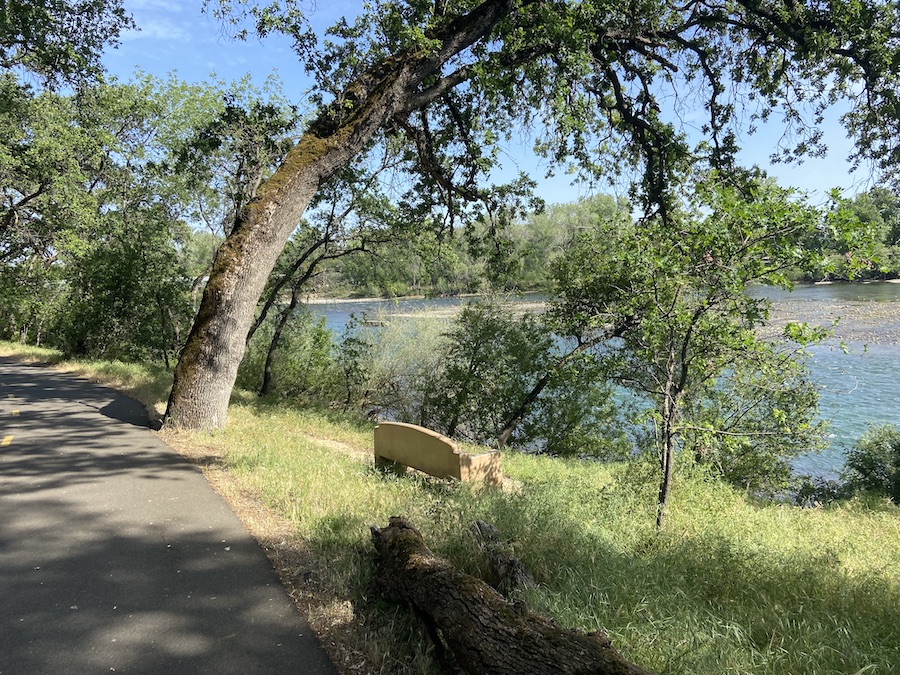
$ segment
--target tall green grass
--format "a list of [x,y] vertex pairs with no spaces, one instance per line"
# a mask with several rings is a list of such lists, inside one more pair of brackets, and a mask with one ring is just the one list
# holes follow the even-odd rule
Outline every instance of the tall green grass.
[[[322,562],[315,574],[346,603],[364,640],[365,672],[420,673],[432,670],[425,637],[405,608],[384,604],[372,588],[373,563],[368,526],[384,526],[391,515],[404,515],[420,528],[430,548],[475,575],[482,564],[469,524],[477,518],[497,525],[538,583],[520,594],[536,610],[552,616],[562,625],[590,631],[603,628],[630,659],[660,674],[777,674],[900,673],[900,509],[883,500],[855,501],[812,510],[756,501],[722,484],[679,476],[665,532],[654,532],[656,478],[650,469],[510,454],[503,456],[503,467],[514,486],[503,492],[424,478],[383,475],[373,470],[368,452],[372,425],[352,423],[335,413],[294,410],[238,395],[225,433],[198,436],[204,445],[216,448],[240,489],[258,495],[270,509],[289,521],[298,538],[306,542]],[[117,364],[94,364],[81,373],[144,395],[164,400],[167,373]],[[32,357],[50,362],[52,355],[32,353]],[[11,347],[0,344],[0,354],[9,355]]]
[[683,477],[677,485],[673,512],[664,534],[654,532],[655,481],[649,473],[594,463],[505,454],[504,471],[519,486],[507,491],[476,490],[463,485],[419,478],[382,476],[358,457],[341,453],[310,437],[290,410],[232,407],[230,428],[220,438],[227,464],[245,487],[258,493],[271,508],[290,519],[298,534],[328,560],[333,582],[343,587],[385,663],[414,662],[408,673],[425,666],[421,650],[397,643],[397,610],[381,607],[371,591],[371,555],[368,525],[384,526],[391,515],[404,515],[420,528],[430,548],[472,573],[480,573],[477,546],[467,527],[475,518],[492,522],[512,541],[515,550],[539,584],[523,594],[529,605],[554,617],[560,624],[587,630],[604,629],[633,660],[659,673],[892,673],[900,669],[900,509],[881,502],[808,509],[758,503],[722,484]]

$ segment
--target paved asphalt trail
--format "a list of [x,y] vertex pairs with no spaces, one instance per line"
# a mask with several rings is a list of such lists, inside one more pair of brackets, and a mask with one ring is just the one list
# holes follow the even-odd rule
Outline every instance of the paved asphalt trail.
[[210,674],[315,674],[336,672],[308,626],[296,612],[263,553],[220,497],[212,491],[200,471],[149,433],[144,412],[137,403],[106,388],[40,368],[0,359],[0,675],[72,675],[84,673]]

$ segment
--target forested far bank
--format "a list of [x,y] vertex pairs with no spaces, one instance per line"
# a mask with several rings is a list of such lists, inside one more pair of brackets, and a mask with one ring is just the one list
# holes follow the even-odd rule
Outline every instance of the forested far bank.
[[[319,298],[436,297],[498,292],[547,292],[553,289],[552,261],[567,251],[579,233],[590,229],[604,219],[631,215],[632,208],[624,198],[599,195],[569,204],[551,204],[512,223],[499,234],[502,238],[503,257],[491,259],[479,245],[480,235],[467,237],[463,231],[441,238],[421,232],[414,239],[393,241],[361,255],[337,259],[322,265],[320,273],[306,284],[307,295]],[[860,226],[854,242],[832,229],[824,217],[820,228],[803,245],[823,256],[816,267],[795,266],[789,276],[797,282],[852,282],[900,279],[900,196],[885,188],[874,188],[849,199],[836,198],[827,208],[841,211],[843,217],[856,219]]]

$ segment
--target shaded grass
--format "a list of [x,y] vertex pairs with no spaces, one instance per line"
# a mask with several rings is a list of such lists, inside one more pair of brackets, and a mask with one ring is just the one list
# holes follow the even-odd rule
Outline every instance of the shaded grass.
[[[414,476],[381,475],[371,465],[371,426],[331,411],[295,410],[238,393],[226,431],[215,434],[179,434],[169,439],[214,454],[228,485],[219,488],[234,500],[246,495],[264,505],[278,525],[277,531],[254,530],[268,548],[303,551],[302,565],[283,556],[276,565],[295,597],[305,591],[312,621],[326,642],[344,672],[425,673],[434,671],[425,634],[405,608],[383,603],[374,591],[369,525],[384,526],[391,515],[404,515],[417,525],[431,548],[470,573],[480,574],[482,562],[468,524],[478,518],[496,524],[538,583],[520,594],[534,609],[554,617],[561,625],[606,632],[630,659],[661,674],[728,673],[781,674],[900,673],[900,509],[882,500],[859,501],[813,509],[758,503],[722,484],[679,476],[666,532],[654,533],[655,479],[651,470],[504,453],[504,471],[517,486],[509,491],[476,490],[464,485]],[[145,402],[167,389],[164,372],[121,364],[69,364],[75,372],[125,389]],[[14,355],[49,362],[54,355],[32,350]],[[1,344],[0,354],[9,355],[10,346]]]

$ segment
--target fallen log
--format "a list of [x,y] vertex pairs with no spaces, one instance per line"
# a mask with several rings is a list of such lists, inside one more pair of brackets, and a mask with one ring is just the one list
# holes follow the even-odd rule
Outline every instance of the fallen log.
[[491,524],[477,520],[469,527],[487,563],[488,571],[482,578],[491,586],[502,593],[533,585],[533,581],[521,561],[514,556],[512,547],[509,542],[504,540],[495,526]]
[[378,556],[376,582],[381,593],[394,602],[407,602],[424,621],[433,640],[438,658],[442,658],[445,649],[451,653],[460,669],[473,675],[519,675],[542,674],[601,675],[650,675],[647,671],[625,660],[602,632],[586,634],[560,628],[550,621],[526,609],[522,603],[512,603],[484,582],[457,569],[447,561],[434,555],[426,546],[420,533],[405,519],[393,516],[386,528],[371,528],[373,542]]

